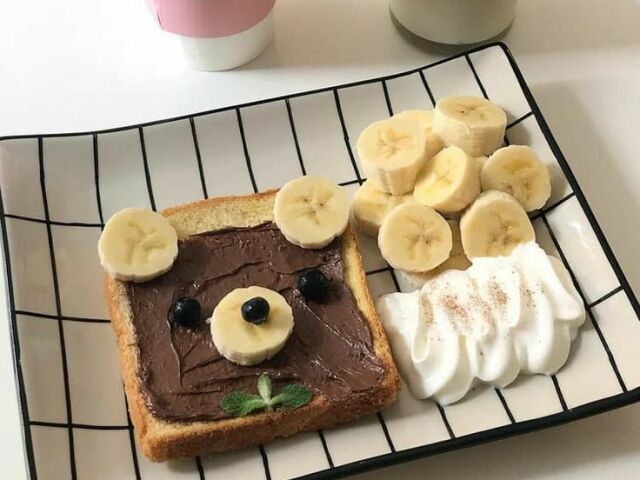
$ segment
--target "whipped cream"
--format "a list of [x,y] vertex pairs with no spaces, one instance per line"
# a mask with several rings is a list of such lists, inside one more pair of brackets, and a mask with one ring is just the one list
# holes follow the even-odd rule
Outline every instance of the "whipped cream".
[[449,270],[426,282],[422,289],[411,293],[394,293],[382,296],[377,303],[377,308],[389,338],[397,364],[413,396],[420,398],[434,397],[440,404],[448,404],[463,398],[477,380],[502,388],[513,382],[520,372],[531,374],[553,374],[567,361],[571,343],[585,319],[585,308],[568,272],[559,260],[546,254],[537,244],[531,242],[519,246],[507,257],[476,257],[466,271]]

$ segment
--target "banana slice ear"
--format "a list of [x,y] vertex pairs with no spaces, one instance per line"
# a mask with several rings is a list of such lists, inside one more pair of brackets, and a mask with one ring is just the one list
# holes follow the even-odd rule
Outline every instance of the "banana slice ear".
[[288,241],[303,248],[316,249],[324,247],[343,233],[347,226],[349,219],[350,201],[342,188],[324,177],[307,175],[288,182],[276,194],[274,205],[274,221]]
[[168,271],[171,267],[178,254],[178,241],[176,231],[165,217],[148,209],[138,208],[127,208],[113,215],[107,222],[98,242],[98,253],[102,267],[114,278],[125,281],[144,282],[152,279]]

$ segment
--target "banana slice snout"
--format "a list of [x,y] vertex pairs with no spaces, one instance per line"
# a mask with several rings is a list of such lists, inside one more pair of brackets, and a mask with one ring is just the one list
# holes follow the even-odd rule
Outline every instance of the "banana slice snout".
[[455,145],[461,148],[474,157],[491,154],[502,144],[506,128],[507,118],[505,113],[498,105],[484,98],[469,96],[450,96],[438,101],[435,108],[433,124],[433,131],[448,145]]
[[102,267],[114,278],[122,281],[144,282],[161,275],[170,269],[178,254],[178,241],[176,232],[168,220],[160,214],[144,208],[127,208],[116,213],[108,220],[98,242],[98,253]]
[[[219,353],[229,361],[242,365],[255,365],[274,356],[282,349],[293,330],[294,324],[292,309],[284,297],[277,292],[269,289],[257,286],[251,286],[247,288],[239,288],[232,291],[223,298],[214,309],[210,322],[210,328],[213,341]],[[260,297],[266,300],[269,306],[267,320],[261,323],[253,323],[243,318],[242,307],[245,302]]]
[[535,240],[535,233],[530,220],[521,204],[513,197],[507,193],[495,190],[491,190],[481,194],[462,216],[460,222],[461,241],[465,253],[468,258],[483,257],[508,256],[517,245]]
[[452,248],[452,234],[450,226],[442,216],[430,207],[413,203],[397,206],[385,218],[380,229],[378,237],[378,244],[383,257],[392,267],[411,272],[424,272],[433,269],[448,259]]
[[343,233],[349,221],[350,201],[342,188],[324,177],[307,175],[286,183],[276,194],[273,214],[275,223],[288,241],[303,248],[316,249],[326,246]]
[[380,190],[395,195],[400,195],[412,192],[417,174],[425,162],[426,144],[426,138],[425,131],[416,121],[398,118],[391,118],[372,123],[363,130],[357,141],[357,151],[364,171],[369,181],[375,184]]
[[448,213],[461,211],[475,199],[480,193],[480,185],[479,162],[457,146],[449,146],[441,151],[429,161],[417,179],[413,195],[418,202],[442,212]]
[[484,163],[481,172],[481,184],[483,190],[500,190],[510,194],[519,201],[526,211],[531,211],[542,208],[551,195],[551,184],[549,172],[546,166],[529,146],[513,145],[496,150]]

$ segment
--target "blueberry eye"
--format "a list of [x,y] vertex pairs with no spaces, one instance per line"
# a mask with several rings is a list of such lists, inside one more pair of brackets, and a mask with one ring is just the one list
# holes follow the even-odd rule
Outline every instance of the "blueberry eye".
[[196,299],[188,297],[182,297],[177,299],[172,308],[172,321],[176,324],[185,327],[190,328],[194,327],[200,323],[201,315],[201,305]]
[[254,297],[243,303],[241,307],[241,312],[243,319],[255,325],[259,325],[267,321],[269,315],[270,307],[268,301],[262,297]]
[[298,289],[306,300],[321,301],[326,297],[329,289],[329,281],[325,275],[318,269],[312,269],[306,271],[301,274],[298,280]]

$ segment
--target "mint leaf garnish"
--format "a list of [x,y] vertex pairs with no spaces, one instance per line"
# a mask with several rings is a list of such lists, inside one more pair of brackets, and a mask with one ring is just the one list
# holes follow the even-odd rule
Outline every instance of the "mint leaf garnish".
[[242,417],[254,411],[267,407],[267,403],[260,397],[256,395],[252,395],[244,392],[231,392],[223,398],[220,405],[225,412],[234,417]]
[[273,407],[280,405],[292,409],[298,408],[310,402],[312,398],[312,392],[306,387],[300,384],[291,384],[284,386],[278,395],[272,397],[272,383],[270,379],[266,374],[262,374],[257,381],[257,389],[260,395],[255,395],[240,391],[232,392],[224,396],[220,404],[222,409],[231,416],[238,417],[245,416],[257,410],[267,409],[267,411],[271,411]]
[[257,389],[260,395],[265,402],[269,403],[272,393],[272,384],[270,379],[267,374],[262,374],[259,378],[257,384]]
[[272,405],[279,404],[292,409],[298,408],[310,402],[312,395],[311,390],[300,384],[289,384],[284,387],[278,395],[271,400]]

